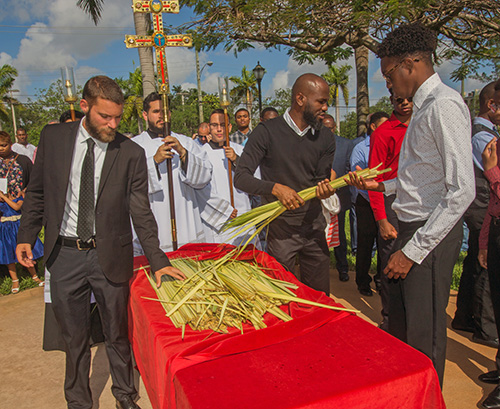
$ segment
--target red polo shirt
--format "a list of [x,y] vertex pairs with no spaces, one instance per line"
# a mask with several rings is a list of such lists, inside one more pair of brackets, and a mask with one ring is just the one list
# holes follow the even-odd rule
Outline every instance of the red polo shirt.
[[[369,168],[376,167],[379,163],[383,163],[381,169],[391,168],[392,170],[376,177],[375,180],[381,182],[395,178],[397,175],[400,149],[408,126],[399,121],[393,112],[391,117],[376,129],[371,136],[370,145]],[[375,192],[369,191],[370,204],[374,214],[375,220],[378,221],[386,218],[384,199],[384,194],[380,192]]]

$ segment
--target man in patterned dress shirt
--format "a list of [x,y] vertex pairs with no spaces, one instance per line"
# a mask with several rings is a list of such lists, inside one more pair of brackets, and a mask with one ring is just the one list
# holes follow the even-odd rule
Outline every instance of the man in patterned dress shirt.
[[392,206],[398,217],[400,231],[392,254],[384,271],[390,280],[389,332],[425,354],[432,360],[442,386],[446,351],[446,313],[453,268],[461,247],[462,235],[462,216],[474,197],[475,193],[471,143],[471,124],[469,111],[460,95],[454,90],[443,84],[433,68],[432,55],[437,45],[436,33],[415,23],[401,26],[388,35],[381,43],[377,53],[381,61],[381,71],[387,83],[400,98],[413,98],[413,115],[401,148],[397,178],[383,182],[367,181],[351,176],[353,182],[371,190],[382,191],[388,195],[396,193],[396,198]]

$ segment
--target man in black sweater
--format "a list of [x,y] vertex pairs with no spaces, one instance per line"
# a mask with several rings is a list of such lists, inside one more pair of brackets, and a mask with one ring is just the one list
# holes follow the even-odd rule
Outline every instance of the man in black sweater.
[[[328,84],[320,77],[314,74],[304,74],[297,79],[292,89],[292,105],[283,116],[261,123],[255,128],[246,145],[235,173],[235,187],[250,194],[261,195],[263,204],[271,202],[277,199],[287,208],[286,212],[270,224],[268,236],[268,253],[274,257],[290,271],[294,272],[296,255],[299,256],[301,281],[312,288],[329,294],[329,269],[330,259],[325,234],[326,221],[323,215],[320,200],[330,196],[335,192],[328,183],[335,150],[335,139],[330,130],[321,124],[328,107],[329,91]],[[297,192],[317,184],[317,198],[304,202]],[[261,179],[253,177],[256,167],[260,167]]]

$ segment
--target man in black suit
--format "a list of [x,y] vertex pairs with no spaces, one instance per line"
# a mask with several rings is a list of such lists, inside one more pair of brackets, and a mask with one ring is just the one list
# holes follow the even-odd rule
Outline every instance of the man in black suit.
[[101,315],[106,348],[113,382],[112,391],[117,400],[117,409],[139,409],[134,400],[137,394],[134,384],[127,324],[128,283],[133,271],[133,260],[131,218],[159,286],[163,273],[183,280],[184,275],[170,265],[168,258],[159,248],[157,226],[149,205],[146,161],[143,149],[116,131],[122,115],[124,101],[122,92],[114,81],[104,76],[95,76],[85,84],[80,105],[86,117],[81,121],[47,126],[42,131],[32,178],[27,191],[18,237],[17,258],[25,266],[33,265],[31,249],[42,226],[45,230],[44,252],[46,265],[51,275],[51,296],[56,318],[61,327],[65,344],[66,362],[65,396],[70,409],[92,409],[92,398],[89,386],[90,358],[89,337],[90,293],[94,293]]

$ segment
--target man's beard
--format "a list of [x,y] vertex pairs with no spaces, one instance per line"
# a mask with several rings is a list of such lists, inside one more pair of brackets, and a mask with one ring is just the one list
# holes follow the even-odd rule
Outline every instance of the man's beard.
[[163,136],[164,132],[164,128],[163,126],[159,127],[156,124],[152,122],[148,121],[148,129],[154,133]]
[[306,123],[310,126],[315,130],[319,130],[320,129],[322,125],[322,120],[321,122],[310,108],[309,104],[306,103],[303,114],[303,117]]
[[85,117],[85,122],[86,128],[90,135],[96,139],[102,142],[107,143],[114,141],[116,133],[116,130],[104,127],[100,128],[94,124],[92,118],[91,107]]

